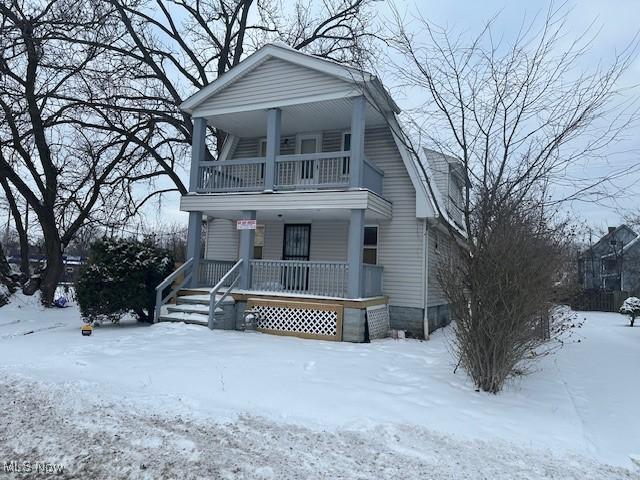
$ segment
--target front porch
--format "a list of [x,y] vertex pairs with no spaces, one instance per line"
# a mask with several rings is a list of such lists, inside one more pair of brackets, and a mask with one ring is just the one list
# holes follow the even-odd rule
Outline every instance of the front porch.
[[[249,262],[249,278],[247,288],[242,291],[253,294],[276,293],[286,295],[299,295],[307,298],[314,297],[333,299],[369,298],[383,295],[382,281],[383,273],[383,267],[379,265],[362,264],[362,295],[357,297],[350,297],[348,293],[349,264],[347,262],[331,261],[256,260],[252,258]],[[199,264],[197,281],[194,286],[213,288],[234,265],[236,261],[202,259]],[[228,288],[232,279],[226,279],[222,286]]]

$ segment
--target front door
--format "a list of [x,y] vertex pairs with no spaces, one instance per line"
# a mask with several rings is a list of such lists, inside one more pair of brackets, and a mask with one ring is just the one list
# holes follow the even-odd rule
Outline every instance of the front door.
[[[308,262],[310,258],[310,236],[311,224],[285,224],[284,229],[283,254],[283,260],[303,262]],[[308,287],[309,272],[307,263],[293,263],[284,267],[282,273],[282,284],[287,291],[306,291]]]

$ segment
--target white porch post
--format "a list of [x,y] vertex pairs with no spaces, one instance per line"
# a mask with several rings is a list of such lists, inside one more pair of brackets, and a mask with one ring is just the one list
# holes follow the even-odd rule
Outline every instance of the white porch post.
[[[240,230],[239,254],[239,258],[243,260],[240,270],[241,277],[239,283],[239,288],[244,289],[249,289],[251,286],[251,280],[250,275],[251,271],[251,267],[250,263],[253,257],[255,234],[255,230]],[[241,215],[241,219],[250,220],[256,220],[256,213],[255,209],[250,211],[243,211]]]
[[187,245],[186,260],[193,258],[192,277],[188,286],[193,287],[197,287],[199,282],[199,267],[201,256],[201,243],[202,221],[203,216],[202,212],[189,212],[189,217],[187,241]]
[[264,179],[264,190],[273,192],[275,179],[275,164],[276,158],[280,153],[281,121],[281,110],[277,108],[272,108],[267,111],[267,127],[266,150],[266,159]]
[[347,290],[349,298],[360,298],[362,293],[363,250],[365,217],[365,209],[351,209],[348,239],[348,288]]
[[192,149],[189,188],[189,192],[194,192],[198,190],[199,171],[200,163],[205,160],[205,138],[207,126],[207,122],[206,118],[193,118]]
[[364,156],[365,117],[366,111],[366,100],[364,96],[353,97],[352,109],[351,130],[351,146],[350,169],[350,187],[357,188],[363,186]]

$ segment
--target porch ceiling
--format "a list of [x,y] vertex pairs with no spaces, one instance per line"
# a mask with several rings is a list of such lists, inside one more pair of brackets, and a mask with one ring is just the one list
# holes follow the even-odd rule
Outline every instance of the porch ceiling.
[[[306,223],[311,223],[314,221],[349,221],[350,217],[350,210],[340,209],[319,209],[300,211],[292,210],[256,211],[256,218],[258,222]],[[204,214],[214,218],[222,218],[232,220],[236,220],[240,218],[242,212],[238,211],[205,211]],[[383,218],[374,212],[368,210],[365,213],[365,219],[373,221],[377,221]]]
[[259,220],[303,221],[313,219],[322,219],[345,220],[350,219],[350,209],[364,209],[366,218],[370,220],[378,220],[390,218],[392,213],[392,204],[376,194],[364,189],[355,190],[261,193],[205,194],[189,194],[181,197],[181,211],[199,211],[214,218],[238,219],[244,210],[255,210]]
[[[341,98],[329,100],[280,107],[282,111],[281,135],[289,135],[304,132],[350,128],[351,122],[352,98]],[[264,109],[210,116],[206,118],[210,124],[234,135],[244,137],[255,137],[266,136],[267,110]],[[377,126],[386,124],[383,116],[376,110],[369,106],[365,120],[367,126]]]

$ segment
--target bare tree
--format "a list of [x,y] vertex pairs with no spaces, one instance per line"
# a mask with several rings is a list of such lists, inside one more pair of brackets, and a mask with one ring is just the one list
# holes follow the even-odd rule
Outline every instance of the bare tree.
[[[110,66],[99,47],[74,42],[70,39],[91,39],[95,44],[107,42],[112,32],[104,18],[110,12],[97,8],[86,8],[89,4],[76,0],[52,0],[46,3],[15,1],[0,3],[0,161],[0,172],[6,197],[11,199],[14,189],[35,213],[43,236],[47,262],[37,282],[32,282],[24,291],[31,294],[40,287],[44,305],[50,304],[63,269],[62,251],[82,226],[90,217],[113,218],[123,197],[122,191],[146,154],[138,145],[118,132],[105,129],[87,129],[84,125],[96,123],[96,111],[88,100],[97,102],[109,84]],[[149,129],[148,120],[120,114],[116,119],[135,133]],[[59,31],[64,31],[68,40],[59,40]],[[13,213],[18,228],[20,216]]]
[[[146,150],[161,172],[169,177],[175,186],[174,190],[184,194],[188,191],[180,177],[181,169],[186,166],[193,128],[190,116],[177,108],[186,98],[235,66],[246,56],[268,41],[281,40],[295,48],[341,62],[348,62],[373,52],[374,33],[372,0],[327,0],[317,4],[306,0],[297,1],[286,6],[274,0],[100,0],[114,13],[110,18],[110,28],[117,32],[113,41],[103,42],[90,38],[73,40],[90,47],[109,50],[113,62],[117,62],[127,73],[126,94],[119,92],[100,103],[93,102],[96,109],[138,113],[148,119],[157,127],[153,136],[144,138],[116,125],[110,126]],[[208,154],[214,159],[224,140],[226,133],[212,129],[212,139],[208,145]],[[57,34],[62,39],[68,39],[68,34],[62,31]]]
[[[437,26],[420,16],[407,20],[396,8],[390,64],[405,86],[422,95],[424,102],[411,111],[410,134],[403,137],[416,156],[421,155],[412,136],[461,161],[465,192],[459,208],[467,239],[463,244],[451,242],[452,252],[444,266],[442,282],[459,322],[456,339],[458,357],[479,387],[496,393],[536,344],[529,341],[531,324],[553,301],[551,283],[558,272],[540,262],[556,260],[557,228],[553,226],[554,208],[564,201],[577,198],[597,199],[606,194],[602,183],[625,172],[617,171],[603,178],[585,180],[570,177],[571,169],[603,154],[619,137],[636,115],[634,103],[621,99],[620,79],[635,58],[638,44],[636,38],[607,66],[583,71],[582,62],[594,39],[589,30],[568,43],[567,22],[569,11],[564,4],[557,8],[552,4],[540,18],[524,20],[512,43],[496,34],[492,18],[475,37],[471,38]],[[451,237],[460,238],[455,226],[448,222]],[[496,245],[504,250],[505,262],[497,254]],[[550,196],[562,186],[562,195]],[[512,288],[516,286],[524,291],[517,295]],[[443,218],[450,217],[438,207]],[[531,278],[521,277],[526,272]]]

